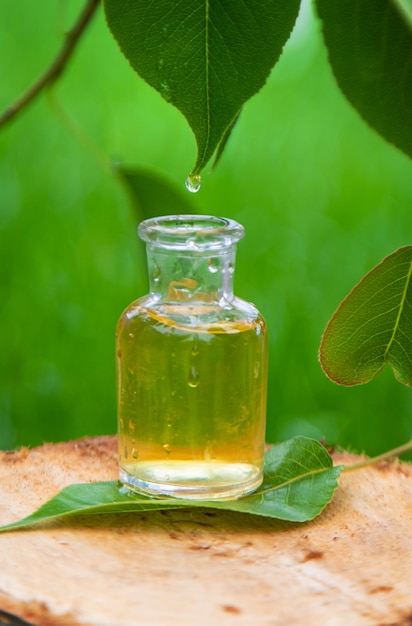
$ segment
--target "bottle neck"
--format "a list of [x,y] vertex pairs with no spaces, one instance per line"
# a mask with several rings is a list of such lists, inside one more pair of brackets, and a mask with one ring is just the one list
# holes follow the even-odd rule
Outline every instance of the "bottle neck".
[[233,298],[233,280],[235,265],[236,246],[232,245],[216,251],[194,251],[169,249],[147,243],[147,254],[150,290],[151,296],[158,301],[180,303],[228,302]]

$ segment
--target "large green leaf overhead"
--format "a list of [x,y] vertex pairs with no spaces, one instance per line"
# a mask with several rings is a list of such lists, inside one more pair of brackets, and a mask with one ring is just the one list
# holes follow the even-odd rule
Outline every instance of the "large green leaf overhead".
[[328,50],[329,60],[339,86],[348,99],[366,121],[387,140],[412,157],[412,55],[411,0],[316,0],[317,9],[322,22],[324,39]]
[[408,386],[412,385],[412,246],[405,246],[386,257],[364,277],[342,302],[326,327],[320,347],[320,360],[325,373],[335,382],[345,385],[355,385],[369,382],[381,371],[385,364],[389,363],[397,379]]
[[198,154],[192,174],[199,174],[213,154],[244,103],[263,86],[273,66],[277,61],[294,25],[301,0],[104,0],[107,22],[122,51],[138,74],[184,114],[197,140]]

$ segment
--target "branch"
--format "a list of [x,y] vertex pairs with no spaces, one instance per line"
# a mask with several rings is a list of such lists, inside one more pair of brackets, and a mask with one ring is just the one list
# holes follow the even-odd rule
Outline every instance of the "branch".
[[100,0],[88,0],[77,21],[71,29],[67,33],[62,48],[56,57],[42,75],[13,103],[0,115],[0,127],[8,123],[24,109],[47,87],[49,87],[55,83],[61,75],[73,53],[76,46],[100,3]]
[[374,457],[367,459],[367,460],[358,462],[354,464],[343,466],[342,472],[352,471],[364,468],[376,463],[387,460],[405,453],[412,451],[412,440],[409,442],[389,451]]

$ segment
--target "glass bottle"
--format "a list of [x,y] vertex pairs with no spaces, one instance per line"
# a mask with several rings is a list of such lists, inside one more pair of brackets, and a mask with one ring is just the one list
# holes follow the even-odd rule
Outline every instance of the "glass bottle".
[[119,321],[116,332],[120,481],[133,490],[149,494],[195,499],[235,498],[255,490],[262,481],[265,436],[267,381],[267,337],[265,321],[255,306],[234,296],[233,290],[236,244],[244,235],[243,227],[231,219],[198,215],[175,215],[148,219],[139,225],[139,236],[146,242],[150,287],[150,293],[132,303],[123,313]]

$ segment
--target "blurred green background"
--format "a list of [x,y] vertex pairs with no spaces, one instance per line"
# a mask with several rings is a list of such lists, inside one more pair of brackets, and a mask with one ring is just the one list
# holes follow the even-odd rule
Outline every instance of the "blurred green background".
[[[117,319],[126,305],[146,291],[146,269],[141,246],[136,237],[137,216],[130,207],[124,189],[102,164],[111,157],[161,172],[181,187],[195,160],[195,141],[183,117],[132,72],[109,33],[101,10],[87,31],[54,94],[58,108],[43,94],[18,120],[0,130],[0,448],[5,449],[116,431],[114,332]],[[238,248],[236,293],[256,303],[266,318],[270,335],[270,371],[267,439],[272,442],[302,433],[373,455],[409,440],[412,435],[412,391],[396,382],[388,369],[369,385],[353,388],[338,387],[326,379],[318,364],[317,351],[324,326],[342,298],[368,270],[396,248],[411,243],[412,162],[366,126],[338,91],[329,68],[318,25],[305,1],[297,27],[266,87],[246,105],[216,172],[205,175],[201,191],[192,198],[196,211],[232,217],[245,225],[247,235]],[[73,22],[81,3],[2,0],[0,8],[0,110],[16,98],[50,62],[60,45],[63,31]]]

